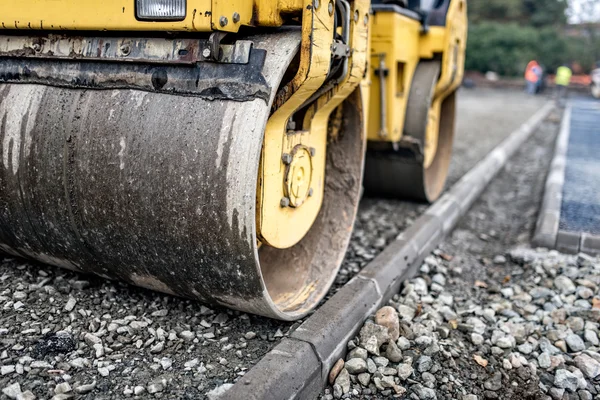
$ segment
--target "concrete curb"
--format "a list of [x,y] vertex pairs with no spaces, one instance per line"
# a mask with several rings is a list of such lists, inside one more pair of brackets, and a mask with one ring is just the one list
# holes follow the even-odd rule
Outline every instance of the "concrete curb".
[[582,252],[595,256],[600,254],[600,236],[582,232],[572,232],[559,229],[559,225],[562,202],[562,194],[567,157],[572,107],[569,105],[565,110],[559,135],[556,142],[555,152],[546,182],[543,201],[536,225],[536,231],[532,241],[535,246],[553,249],[569,254],[575,254]]
[[329,371],[337,359],[344,355],[347,341],[356,335],[366,318],[388,301],[399,288],[402,281],[413,276],[425,257],[437,246],[452,229],[506,162],[553,109],[553,105],[548,103],[525,123],[500,144],[460,180],[381,253],[290,335],[276,346],[227,392],[220,399],[242,400],[251,399],[314,399],[326,384]]
[[573,249],[577,252],[579,244],[575,250],[573,243],[575,239],[569,235],[559,234],[559,229],[560,213],[562,201],[562,190],[564,183],[564,178],[570,130],[571,110],[571,106],[568,106],[565,110],[563,117],[559,136],[557,137],[553,159],[551,165],[547,178],[544,191],[544,197],[536,225],[536,230],[532,241],[535,246],[550,248],[555,248],[557,245],[557,240],[560,235],[561,250]]

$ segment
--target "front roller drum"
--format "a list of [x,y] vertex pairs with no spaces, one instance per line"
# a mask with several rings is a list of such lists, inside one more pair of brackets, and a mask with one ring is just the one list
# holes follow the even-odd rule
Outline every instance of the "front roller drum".
[[456,92],[451,92],[439,105],[439,110],[436,110],[433,97],[440,70],[439,61],[421,61],[416,69],[410,91],[404,129],[404,143],[412,144],[398,149],[387,143],[377,143],[367,152],[364,183],[367,193],[388,197],[405,198],[432,203],[441,195],[447,178],[451,158],[455,125],[455,108]]
[[328,145],[324,197],[320,214],[305,238],[285,251],[258,244],[256,233],[256,199],[258,172],[264,131],[275,92],[300,43],[299,31],[252,37],[255,48],[268,50],[263,74],[272,91],[270,100],[222,101],[133,90],[86,90],[27,84],[0,84],[0,127],[3,162],[0,168],[0,248],[8,253],[75,270],[123,280],[132,284],[287,321],[301,318],[317,305],[329,288],[343,258],[355,217],[361,184],[364,142],[361,138],[362,112],[359,90],[343,103],[343,135]]

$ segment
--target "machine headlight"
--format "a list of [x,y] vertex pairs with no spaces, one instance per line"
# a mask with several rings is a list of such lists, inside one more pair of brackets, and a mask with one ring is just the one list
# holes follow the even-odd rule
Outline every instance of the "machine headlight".
[[186,0],[136,0],[136,15],[139,20],[150,20],[154,21],[165,20],[183,20],[186,16]]

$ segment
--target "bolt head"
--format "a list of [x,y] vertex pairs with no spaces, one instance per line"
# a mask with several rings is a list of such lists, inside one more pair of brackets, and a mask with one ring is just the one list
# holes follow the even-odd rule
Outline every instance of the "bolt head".
[[311,157],[314,157],[316,153],[316,149],[314,147],[310,147],[312,148],[309,148],[309,150]]
[[292,161],[292,157],[289,153],[286,153],[282,154],[282,162],[287,165],[289,165]]
[[123,44],[125,45],[121,45],[120,50],[122,54],[122,55],[126,56],[129,55],[130,51],[131,51],[129,45]]
[[334,6],[333,1],[330,0],[329,4],[328,5],[328,11],[331,17],[332,14],[333,15],[334,10]]
[[355,10],[354,17],[354,22],[358,22],[359,20],[359,11],[357,10]]
[[288,207],[290,203],[290,202],[289,198],[285,197],[283,197],[280,202],[280,206],[283,207]]
[[238,23],[240,20],[240,14],[238,12],[234,12],[232,18],[232,19],[234,23]]
[[225,27],[228,23],[228,19],[224,16],[221,16],[219,20],[219,23],[221,27]]
[[208,48],[204,48],[202,52],[202,56],[205,58],[209,58],[211,55],[211,50]]
[[368,20],[369,20],[368,14],[365,14],[364,19],[364,25],[367,25],[368,24]]
[[308,192],[308,196],[311,197],[312,197],[314,192],[313,189],[314,188],[309,188]]
[[36,44],[38,43],[34,44],[33,43],[33,47],[32,45],[34,51],[37,52],[41,51],[41,47],[40,44]]
[[320,1],[318,0],[314,0],[313,5],[314,3],[314,8],[317,9],[320,7]]

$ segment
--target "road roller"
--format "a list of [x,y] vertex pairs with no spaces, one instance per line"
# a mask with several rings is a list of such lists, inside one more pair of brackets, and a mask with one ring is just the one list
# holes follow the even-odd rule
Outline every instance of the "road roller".
[[432,202],[442,193],[450,161],[454,128],[455,94],[463,75],[466,34],[466,0],[35,0],[3,1],[0,13],[0,143],[3,151],[0,172],[0,249],[3,253],[234,309],[283,320],[296,320],[308,314],[326,294],[344,257],[363,190],[369,195]]

